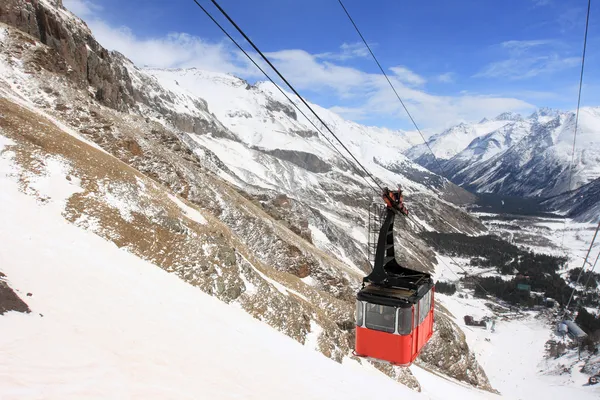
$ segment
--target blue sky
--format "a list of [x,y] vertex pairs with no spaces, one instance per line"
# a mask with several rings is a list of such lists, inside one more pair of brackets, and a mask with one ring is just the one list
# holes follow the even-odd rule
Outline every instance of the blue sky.
[[[428,130],[437,130],[461,121],[471,121],[494,116],[504,111],[531,113],[535,107],[546,106],[572,110],[576,103],[587,0],[440,0],[418,1],[381,0],[377,1],[345,0],[345,4],[357,23],[419,124]],[[410,123],[336,0],[270,0],[260,1],[220,0],[221,4],[307,99],[357,122],[393,128],[411,129]],[[66,6],[86,21],[102,45],[122,52],[137,64],[169,68],[194,67],[233,73],[252,82],[263,78],[239,53],[191,0],[162,1],[64,0]],[[600,10],[592,6],[583,100],[584,105],[600,105]],[[220,21],[225,22],[208,0],[200,0]]]

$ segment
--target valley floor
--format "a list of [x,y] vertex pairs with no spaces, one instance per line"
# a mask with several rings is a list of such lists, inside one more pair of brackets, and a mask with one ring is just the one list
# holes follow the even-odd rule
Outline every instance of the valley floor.
[[[518,246],[530,249],[535,252],[558,256],[569,256],[568,270],[581,266],[588,250],[596,227],[596,223],[586,223],[576,222],[571,219],[516,216],[516,219],[507,221],[506,216],[494,214],[477,213],[485,218],[485,224],[491,232]],[[591,254],[596,254],[600,249],[600,244],[596,243]]]
[[[548,340],[554,339],[551,326],[542,313],[530,312],[509,315],[505,318],[498,318],[494,332],[478,327],[466,326],[463,320],[464,315],[472,315],[477,321],[483,317],[492,315],[490,309],[485,306],[483,300],[472,298],[462,299],[457,296],[437,295],[441,301],[456,318],[456,321],[465,333],[469,345],[476,354],[478,360],[486,372],[493,387],[500,391],[503,396],[512,399],[552,399],[557,398],[598,399],[600,395],[600,387],[586,385],[589,376],[578,371],[583,363],[569,357],[562,357],[558,359],[545,359],[545,345]],[[560,375],[554,374],[560,364],[571,362],[574,366],[569,373]]]

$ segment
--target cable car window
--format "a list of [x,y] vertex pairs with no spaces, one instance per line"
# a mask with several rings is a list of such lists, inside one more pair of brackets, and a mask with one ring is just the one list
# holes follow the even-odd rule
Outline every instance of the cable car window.
[[428,293],[422,297],[419,301],[419,318],[418,323],[421,324],[424,320],[428,314],[430,310],[430,293]]
[[401,335],[407,335],[411,333],[412,327],[412,308],[410,307],[408,308],[400,308],[398,315],[398,333]]
[[426,296],[427,302],[427,314],[429,314],[431,309],[431,292],[428,292]]
[[395,332],[395,307],[366,303],[365,323],[367,328],[391,333]]
[[422,320],[423,322],[429,312],[429,308],[428,299],[429,299],[428,295],[425,295],[423,298],[423,304],[424,302],[423,311]]
[[432,290],[430,290],[430,310],[433,309],[434,303],[434,291]]
[[416,302],[413,307],[414,307],[413,316],[414,316],[413,321],[413,330],[416,329],[419,324],[419,302]]
[[359,326],[363,326],[363,304],[361,301],[357,301],[356,306],[356,325]]
[[425,318],[426,318],[430,311],[431,305],[431,294],[429,291],[422,299],[423,304],[422,305],[421,315],[420,322],[423,322]]

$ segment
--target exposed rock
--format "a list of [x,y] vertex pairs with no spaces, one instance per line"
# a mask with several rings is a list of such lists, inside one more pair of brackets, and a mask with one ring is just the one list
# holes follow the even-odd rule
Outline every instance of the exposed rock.
[[273,201],[273,204],[278,207],[291,208],[290,200],[289,197],[284,194],[279,194],[281,195],[277,195]]
[[268,110],[273,112],[277,112],[281,111],[287,115],[291,118],[295,120],[297,119],[297,117],[295,109],[291,106],[274,100],[270,100],[265,106]]
[[421,392],[421,387],[418,381],[411,372],[409,368],[395,367],[387,363],[379,362],[375,361],[371,364],[379,370],[387,375],[392,377],[404,385],[418,392]]
[[449,317],[446,310],[441,306],[437,304],[435,312],[434,334],[427,345],[423,349],[418,359],[420,363],[424,363],[428,367],[443,373],[456,379],[485,390],[495,392],[491,386],[485,372],[478,363],[474,354],[469,348],[464,334],[460,329]]
[[[0,316],[10,311],[14,311],[24,313],[31,313],[29,307],[14,291],[8,284],[6,280],[6,275],[0,271]],[[26,295],[30,296],[32,294],[29,293]]]
[[35,56],[30,59],[33,64],[52,72],[64,74],[86,92],[89,87],[93,88],[95,99],[105,106],[121,111],[138,111],[137,101],[161,114],[175,127],[183,131],[198,134],[212,133],[216,135],[236,139],[221,124],[216,122],[210,116],[205,102],[194,100],[194,106],[206,114],[206,118],[199,118],[198,115],[172,112],[165,104],[172,104],[175,100],[166,92],[161,99],[150,97],[147,91],[134,87],[129,71],[137,69],[119,52],[110,52],[105,49],[95,40],[86,24],[65,10],[61,1],[53,1],[54,7],[48,7],[38,0],[4,0],[0,5],[0,21],[15,27],[37,39],[49,47],[37,49]]
[[316,137],[319,135],[316,131],[310,130],[292,130],[291,132],[300,136],[304,138]]
[[275,149],[273,150],[260,150],[266,153],[283,160],[288,161],[302,168],[312,172],[321,173],[329,172],[332,168],[330,164],[322,160],[314,154],[298,151],[279,149]]

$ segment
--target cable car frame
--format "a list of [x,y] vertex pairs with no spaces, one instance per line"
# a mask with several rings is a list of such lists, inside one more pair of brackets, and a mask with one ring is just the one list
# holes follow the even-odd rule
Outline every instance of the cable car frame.
[[[390,191],[386,188],[383,195],[386,205],[374,204],[370,210],[369,225],[369,250],[374,256],[372,272],[364,278],[361,290],[357,294],[355,356],[381,361],[400,366],[408,366],[414,361],[433,334],[434,312],[434,283],[430,274],[403,267],[396,260],[395,255],[393,227],[396,214],[401,214],[398,201],[399,193]],[[374,238],[379,226],[376,243]]]

